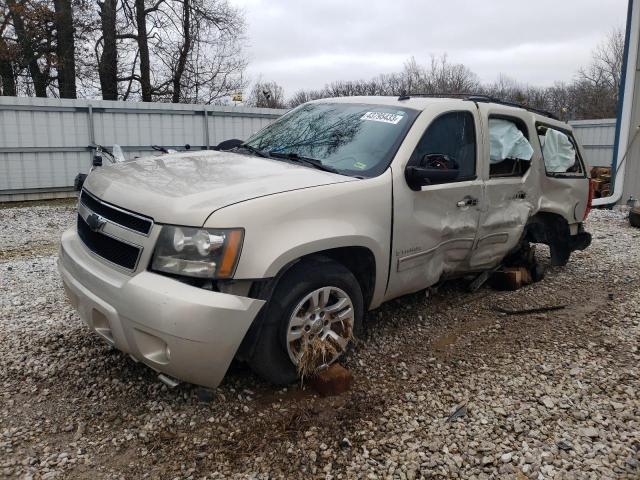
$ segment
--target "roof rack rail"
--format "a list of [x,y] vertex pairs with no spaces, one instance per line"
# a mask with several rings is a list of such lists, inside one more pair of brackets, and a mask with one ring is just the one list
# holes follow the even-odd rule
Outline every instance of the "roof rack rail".
[[500,99],[484,94],[462,93],[408,93],[399,96],[397,100],[407,100],[412,97],[450,98],[458,98],[469,101],[487,103],[496,103],[502,105],[520,108],[549,117],[556,120],[560,120],[554,114],[548,111],[529,106],[515,102]]

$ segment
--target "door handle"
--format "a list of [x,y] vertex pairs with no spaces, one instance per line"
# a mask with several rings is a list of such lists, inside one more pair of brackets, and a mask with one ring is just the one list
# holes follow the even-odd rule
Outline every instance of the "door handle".
[[457,208],[462,208],[468,206],[474,206],[478,204],[478,199],[473,197],[468,196],[466,197],[456,203]]

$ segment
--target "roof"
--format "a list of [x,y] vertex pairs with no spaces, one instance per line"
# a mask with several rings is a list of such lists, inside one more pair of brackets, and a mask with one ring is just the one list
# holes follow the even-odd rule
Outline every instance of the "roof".
[[520,111],[527,111],[539,116],[551,119],[558,120],[552,113],[521,105],[481,95],[454,95],[448,96],[444,94],[442,95],[415,95],[393,96],[352,96],[327,98],[316,100],[314,102],[325,102],[330,101],[334,103],[365,103],[379,105],[394,106],[419,110],[423,110],[435,104],[441,104],[446,103],[454,105],[458,103],[473,101],[471,102],[493,104]]
[[417,96],[408,98],[407,100],[399,100],[399,96],[345,96],[343,97],[336,97],[319,99],[314,101],[320,103],[326,102],[339,103],[365,103],[369,104],[394,106],[408,108],[412,108],[416,110],[423,110],[436,103],[449,103],[453,102],[458,103],[464,101],[463,99],[449,98],[417,97]]

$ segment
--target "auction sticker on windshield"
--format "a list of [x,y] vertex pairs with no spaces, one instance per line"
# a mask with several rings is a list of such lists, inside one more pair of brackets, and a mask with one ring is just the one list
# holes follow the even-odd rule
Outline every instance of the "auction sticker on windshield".
[[403,117],[404,116],[396,114],[383,112],[370,112],[365,113],[361,118],[361,120],[365,120],[374,121],[392,124],[398,124]]

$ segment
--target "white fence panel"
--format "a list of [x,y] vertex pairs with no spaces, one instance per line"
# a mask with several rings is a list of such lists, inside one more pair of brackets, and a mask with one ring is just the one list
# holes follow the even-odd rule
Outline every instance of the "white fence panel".
[[586,160],[590,167],[611,167],[613,158],[613,151],[615,140],[615,135],[616,119],[604,119],[602,120],[582,120],[569,122],[573,128],[575,135],[584,148]]

